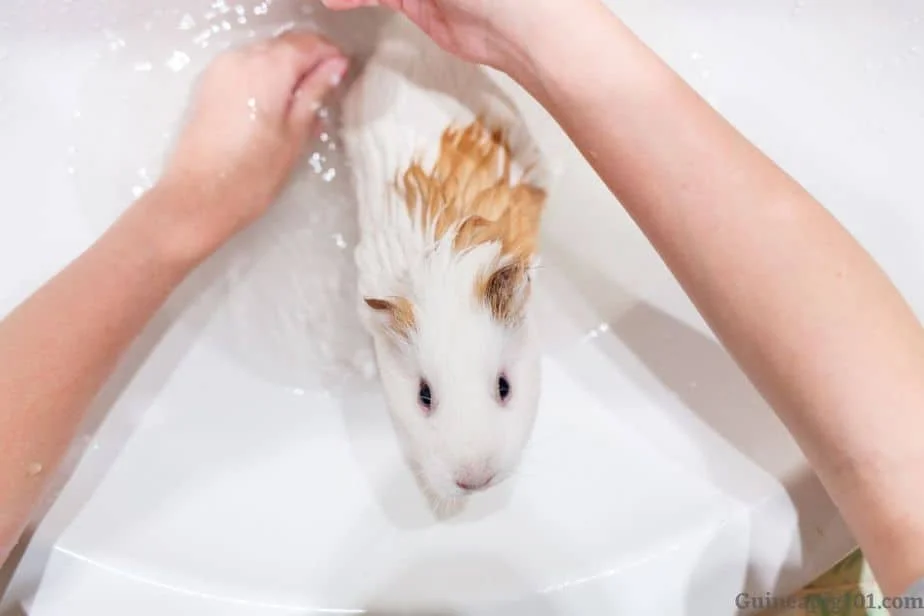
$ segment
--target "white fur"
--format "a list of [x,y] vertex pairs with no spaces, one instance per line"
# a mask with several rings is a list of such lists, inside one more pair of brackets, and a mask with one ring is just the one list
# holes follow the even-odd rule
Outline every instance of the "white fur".
[[[529,318],[517,329],[506,328],[493,320],[487,307],[475,299],[474,288],[476,277],[497,260],[499,244],[482,245],[460,256],[452,251],[452,232],[441,242],[408,215],[404,199],[394,190],[394,181],[417,157],[427,170],[437,157],[442,133],[450,125],[465,126],[479,114],[493,124],[498,121],[507,131],[512,144],[514,177],[530,167],[542,174],[541,159],[514,107],[480,68],[460,61],[441,50],[401,18],[389,28],[344,101],[342,138],[351,162],[359,205],[360,239],[355,255],[359,273],[360,315],[374,342],[381,380],[389,409],[413,464],[431,493],[443,499],[462,495],[456,481],[475,481],[496,474],[495,484],[512,474],[533,427],[539,392],[539,357]],[[414,304],[417,328],[409,344],[397,343],[386,335],[382,320],[361,298],[405,297]],[[434,397],[433,411],[428,417],[417,404],[419,379],[428,380]],[[499,372],[507,373],[512,393],[505,406],[495,399]]]

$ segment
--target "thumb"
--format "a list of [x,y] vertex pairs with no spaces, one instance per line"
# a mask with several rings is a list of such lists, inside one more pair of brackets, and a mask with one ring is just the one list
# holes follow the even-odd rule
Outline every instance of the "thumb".
[[324,60],[304,76],[294,92],[289,121],[292,128],[306,135],[310,130],[327,94],[340,83],[349,66],[349,59],[339,56]]

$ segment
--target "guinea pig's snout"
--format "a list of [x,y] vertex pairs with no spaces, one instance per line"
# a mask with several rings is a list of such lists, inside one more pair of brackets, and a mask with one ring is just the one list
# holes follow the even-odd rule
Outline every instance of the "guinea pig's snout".
[[481,471],[464,471],[456,477],[456,485],[461,489],[467,492],[472,492],[486,489],[496,477],[496,473],[489,470]]

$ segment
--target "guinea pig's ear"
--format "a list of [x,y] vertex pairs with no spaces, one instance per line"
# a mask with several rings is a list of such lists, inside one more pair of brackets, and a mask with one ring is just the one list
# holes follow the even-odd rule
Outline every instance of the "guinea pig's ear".
[[364,298],[365,303],[373,312],[383,328],[389,333],[403,340],[407,340],[416,326],[415,316],[413,306],[407,299],[400,297],[391,297],[387,299],[373,298]]
[[477,291],[490,310],[495,320],[504,325],[512,327],[518,326],[524,318],[531,285],[527,264],[521,261],[515,261],[504,265],[492,272],[479,286]]

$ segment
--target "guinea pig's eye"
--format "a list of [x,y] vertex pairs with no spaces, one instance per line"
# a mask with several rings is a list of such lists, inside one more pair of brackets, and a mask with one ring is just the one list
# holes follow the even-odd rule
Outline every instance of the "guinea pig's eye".
[[418,402],[425,411],[429,411],[431,409],[432,401],[432,396],[429,384],[425,381],[421,380],[419,385]]
[[499,375],[497,385],[498,396],[501,401],[506,401],[510,394],[510,385],[509,381],[505,375]]

